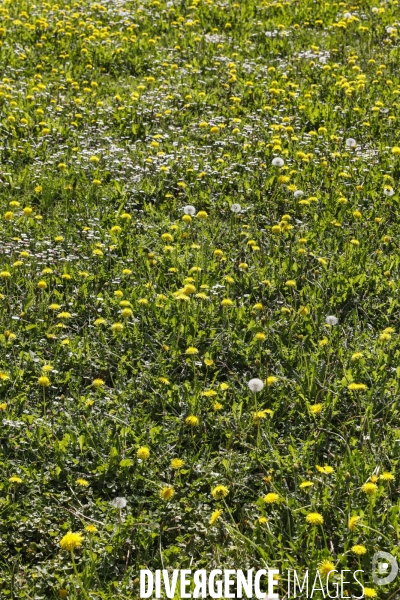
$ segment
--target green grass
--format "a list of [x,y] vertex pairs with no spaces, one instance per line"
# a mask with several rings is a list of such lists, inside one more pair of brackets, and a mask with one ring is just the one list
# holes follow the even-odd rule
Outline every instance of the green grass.
[[[399,554],[399,254],[400,96],[398,2],[227,1],[64,3],[2,2],[0,109],[1,136],[0,151],[0,598],[137,598],[139,568],[280,568],[284,596],[287,569],[314,570],[326,559],[339,569],[364,569],[364,584],[382,600],[396,599],[400,582],[374,589],[370,562],[377,549]],[[71,555],[60,547],[60,539],[70,530],[84,534],[83,545]],[[270,383],[253,395],[246,384],[254,377]],[[323,515],[324,525],[314,527],[305,521],[311,511]],[[224,499],[214,500],[210,490],[222,484],[230,491]],[[185,205],[194,205],[197,216],[182,220]],[[376,491],[370,497],[361,486],[375,481]],[[166,485],[175,491],[168,501],[159,495]],[[128,502],[121,511],[111,504],[117,496]],[[212,527],[208,521],[215,509],[224,511]],[[362,544],[367,552],[358,558],[350,548]],[[140,461],[137,450],[147,446],[150,456]],[[355,530],[347,525],[351,516],[360,516]],[[175,457],[185,462],[178,470],[170,465]],[[336,326],[325,323],[329,314],[338,317]],[[283,157],[283,167],[272,166],[274,157]],[[197,416],[198,425],[187,425],[188,416]],[[273,503],[263,501],[268,493],[277,494]],[[240,214],[230,211],[233,203],[241,204]],[[348,591],[360,596],[360,586],[348,587]]]

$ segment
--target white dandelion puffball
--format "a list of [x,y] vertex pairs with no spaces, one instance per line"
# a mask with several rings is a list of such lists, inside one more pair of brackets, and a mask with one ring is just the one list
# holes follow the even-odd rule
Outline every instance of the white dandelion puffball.
[[241,205],[237,203],[233,203],[231,207],[231,211],[234,213],[239,213],[241,210]]
[[394,192],[393,188],[389,187],[385,187],[383,191],[386,196],[393,196],[395,192]]
[[276,167],[281,167],[285,164],[283,159],[279,157],[275,157],[272,161],[272,165]]
[[345,12],[347,13],[343,13],[345,14],[343,15],[345,19],[351,19],[353,15],[349,12]]
[[351,148],[355,148],[357,144],[356,140],[353,138],[347,138],[346,141],[346,147]]
[[126,507],[127,505],[127,500],[123,497],[117,497],[112,500],[111,504],[114,508],[118,509],[122,509]]
[[297,198],[295,199],[302,197],[304,193],[302,190],[296,190],[294,193],[294,198]]
[[338,322],[338,318],[332,315],[328,315],[325,320],[328,325],[335,326]]
[[263,381],[257,378],[253,378],[247,384],[250,390],[250,391],[254,393],[259,392],[263,389],[264,385]]
[[196,213],[196,209],[194,206],[190,205],[187,205],[183,207],[183,210],[186,215],[194,216]]

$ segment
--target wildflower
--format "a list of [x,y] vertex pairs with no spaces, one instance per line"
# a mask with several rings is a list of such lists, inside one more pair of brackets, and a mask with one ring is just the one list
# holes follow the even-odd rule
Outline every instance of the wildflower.
[[294,280],[287,280],[285,283],[286,286],[289,287],[296,287],[296,281]]
[[188,425],[193,427],[198,426],[199,422],[199,418],[193,415],[190,415],[186,418],[185,423]]
[[319,403],[309,406],[310,413],[314,415],[321,413],[321,412],[323,409],[323,405],[322,403]]
[[346,147],[351,148],[355,148],[357,145],[357,143],[355,139],[351,138],[347,138],[345,144],[346,142]]
[[308,315],[309,311],[309,309],[305,306],[301,306],[299,309],[298,313],[302,316],[304,316]]
[[335,570],[335,564],[330,560],[324,560],[319,563],[318,568],[319,571],[321,575],[326,576],[331,572]]
[[228,298],[226,298],[221,301],[221,306],[225,307],[229,307],[234,306],[234,302],[230,299]]
[[112,332],[116,333],[121,332],[124,328],[123,324],[118,322],[116,322],[112,324],[111,328]]
[[366,554],[367,550],[365,546],[363,545],[354,545],[353,547],[352,545],[351,551],[358,556],[360,556]]
[[327,324],[331,326],[335,326],[338,322],[338,318],[332,315],[328,316],[327,316],[325,320]]
[[71,318],[73,316],[68,312],[62,312],[57,315],[58,320],[59,319],[62,320],[66,320]]
[[188,347],[185,353],[190,356],[193,355],[197,355],[199,351],[198,350],[198,349],[192,346]]
[[202,392],[202,395],[206,397],[212,397],[217,395],[217,392],[214,390],[207,390]]
[[141,460],[147,460],[150,456],[150,451],[148,447],[146,446],[142,446],[144,447],[140,447],[137,451],[137,457]]
[[101,325],[102,325],[106,324],[106,320],[103,318],[101,317],[99,318],[94,321],[94,325],[97,327]]
[[194,216],[196,213],[196,209],[194,206],[190,205],[187,205],[183,207],[183,211],[185,215],[187,215]]
[[273,384],[277,383],[278,379],[277,377],[273,376],[268,376],[266,380],[266,384],[269,386],[273,385]]
[[394,475],[390,472],[385,471],[385,472],[382,473],[379,478],[384,481],[394,481],[395,479]]
[[50,381],[48,377],[46,376],[40,376],[38,379],[38,384],[43,387],[47,387],[50,386]]
[[351,517],[350,518],[348,522],[348,527],[350,531],[354,532],[359,524],[361,518],[362,517],[355,515]]
[[169,500],[174,496],[175,492],[174,488],[171,486],[166,486],[162,488],[160,492],[160,497],[164,500],[168,501]]
[[210,526],[214,526],[217,521],[218,521],[223,513],[223,510],[221,509],[216,509],[212,514],[209,520],[209,522]]
[[267,409],[267,410],[258,411],[254,413],[253,414],[253,420],[255,423],[259,423],[260,421],[261,420],[266,418],[269,413],[272,417],[272,411]]
[[266,339],[266,334],[262,332],[259,332],[255,334],[254,339],[257,341],[265,341]]
[[267,504],[271,504],[278,503],[280,499],[279,495],[275,493],[271,492],[264,496],[263,501]]
[[385,186],[383,192],[386,196],[390,197],[394,195],[395,191],[394,190],[391,186]]
[[220,402],[215,402],[213,405],[213,410],[216,411],[222,410],[223,406]]
[[208,217],[208,215],[206,211],[199,211],[197,214],[197,218],[202,219],[207,219]]
[[322,466],[316,465],[316,469],[321,473],[326,474],[331,474],[334,470],[331,466],[327,465]]
[[237,213],[241,212],[241,205],[237,203],[235,203],[231,205],[231,210],[233,213]]
[[304,481],[299,485],[300,489],[307,489],[314,486],[314,483],[310,481]]
[[97,378],[93,380],[92,385],[97,388],[104,386],[105,382],[101,379],[99,378]]
[[47,288],[47,284],[44,280],[40,280],[37,285],[38,288],[41,289],[45,289]]
[[178,470],[184,466],[184,460],[177,458],[173,458],[175,459],[172,459],[170,464],[173,469]]
[[324,519],[322,515],[317,512],[313,512],[306,515],[306,522],[312,525],[316,526],[321,525],[324,523]]
[[126,507],[127,505],[127,500],[123,497],[116,497],[111,501],[111,505],[115,508],[120,510]]
[[262,516],[258,518],[258,523],[261,525],[265,525],[268,521],[267,517],[263,516]]
[[367,598],[375,598],[377,597],[377,593],[374,588],[364,587],[364,597]]
[[85,527],[85,531],[86,531],[93,534],[97,532],[98,530],[96,526],[92,524],[90,524]]
[[375,495],[377,493],[378,489],[376,484],[372,482],[366,482],[366,483],[362,485],[361,489],[366,495],[371,496]]
[[361,352],[355,352],[351,357],[351,361],[356,361],[362,358],[363,358],[364,354]]
[[211,494],[215,500],[220,500],[226,497],[229,493],[229,488],[223,485],[217,485],[211,490]]
[[24,481],[21,478],[15,475],[13,475],[7,480],[11,483],[15,483],[20,484]]
[[260,379],[256,378],[252,378],[247,384],[251,392],[254,393],[260,392],[263,388],[264,387],[264,383]]
[[272,161],[272,165],[275,167],[281,167],[285,164],[283,159],[279,157],[275,157]]
[[348,389],[352,391],[363,391],[367,389],[367,387],[365,384],[352,382],[352,383],[348,385]]
[[81,547],[84,539],[82,533],[74,533],[70,531],[60,540],[60,545],[63,550],[66,550],[71,552],[77,548]]
[[80,487],[84,487],[84,488],[89,486],[89,482],[85,479],[83,478],[79,478],[76,480],[76,484]]

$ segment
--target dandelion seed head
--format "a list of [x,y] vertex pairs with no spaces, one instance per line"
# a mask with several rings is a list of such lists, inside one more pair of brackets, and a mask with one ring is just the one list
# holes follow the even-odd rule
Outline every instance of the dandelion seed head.
[[111,505],[115,508],[118,509],[122,509],[126,507],[127,505],[127,500],[123,497],[116,497],[111,501]]
[[262,380],[257,378],[252,378],[254,379],[249,380],[247,384],[251,392],[254,393],[260,392],[263,388],[264,384]]

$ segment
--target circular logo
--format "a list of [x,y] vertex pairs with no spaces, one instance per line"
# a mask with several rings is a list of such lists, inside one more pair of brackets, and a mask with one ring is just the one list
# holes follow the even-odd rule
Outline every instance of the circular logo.
[[[373,580],[376,585],[386,585],[392,582],[396,577],[398,573],[398,564],[396,559],[391,553],[380,551],[375,553],[373,557],[372,564]],[[389,574],[384,577],[380,576],[386,573],[389,567],[391,567]],[[383,563],[379,563],[377,569],[377,562],[382,559],[383,559],[387,562]]]

